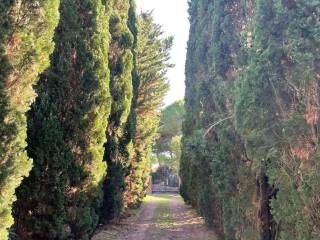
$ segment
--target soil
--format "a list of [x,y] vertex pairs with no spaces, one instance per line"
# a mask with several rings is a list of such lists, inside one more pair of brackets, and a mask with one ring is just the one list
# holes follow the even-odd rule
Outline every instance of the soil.
[[140,210],[134,213],[133,216],[119,224],[103,226],[93,238],[93,240],[216,240],[215,234],[205,226],[203,219],[190,207],[185,204],[179,195],[158,194],[160,195],[152,195],[147,197]]

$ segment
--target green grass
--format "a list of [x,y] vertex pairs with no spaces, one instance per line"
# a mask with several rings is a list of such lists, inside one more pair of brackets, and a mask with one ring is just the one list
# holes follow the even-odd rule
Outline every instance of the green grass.
[[143,200],[146,201],[153,201],[157,200],[155,201],[164,200],[169,200],[173,198],[179,198],[179,195],[175,194],[155,194],[151,195],[147,195],[145,199]]
[[155,210],[154,217],[155,221],[156,219],[156,224],[159,228],[163,229],[170,228],[174,228],[174,222],[173,215],[171,211],[170,205],[168,201],[162,201],[164,202],[160,202]]
[[145,198],[145,202],[155,201],[158,202],[157,206],[154,213],[154,218],[158,227],[161,228],[173,228],[175,224],[174,223],[174,218],[173,214],[171,210],[170,200],[174,198],[180,198],[179,195],[171,194],[157,194],[153,195],[149,195]]
[[153,227],[151,232],[149,232],[148,239],[151,240],[158,240],[162,238],[164,233],[163,230],[167,230],[174,229],[175,227],[174,217],[172,212],[170,203],[170,199],[177,197],[179,197],[177,195],[167,194],[157,194],[155,195],[150,195],[146,197],[145,201],[155,201],[157,202],[157,206],[154,212],[154,217],[153,215],[154,223],[154,227]]

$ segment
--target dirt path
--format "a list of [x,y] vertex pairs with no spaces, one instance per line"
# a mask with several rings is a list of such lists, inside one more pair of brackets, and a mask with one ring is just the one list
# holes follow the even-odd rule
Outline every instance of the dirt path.
[[176,195],[152,195],[147,197],[140,211],[135,213],[136,216],[129,219],[119,225],[109,225],[102,229],[92,240],[216,240],[214,233],[206,228],[202,219],[196,214],[194,210],[184,204],[180,196]]

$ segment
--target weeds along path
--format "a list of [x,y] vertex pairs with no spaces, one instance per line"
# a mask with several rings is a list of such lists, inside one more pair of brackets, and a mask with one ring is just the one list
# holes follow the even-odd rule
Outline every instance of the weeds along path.
[[99,233],[92,240],[216,240],[215,236],[213,232],[207,229],[202,218],[198,216],[192,208],[184,204],[180,196],[178,195],[158,194],[160,195],[151,195],[147,197],[142,207],[139,211],[133,212],[133,216],[122,223],[117,225],[109,225],[99,231]]

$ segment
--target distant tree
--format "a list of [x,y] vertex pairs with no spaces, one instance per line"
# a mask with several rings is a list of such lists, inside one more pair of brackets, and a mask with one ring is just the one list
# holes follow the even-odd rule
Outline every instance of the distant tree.
[[38,76],[49,64],[49,55],[53,50],[53,44],[52,39],[55,28],[58,22],[58,10],[59,0],[50,0],[38,1],[34,0],[26,1],[15,1],[5,0],[0,2],[0,143],[0,233],[0,239],[4,240],[8,238],[8,230],[13,223],[13,219],[11,215],[12,208],[12,204],[15,200],[15,190],[20,184],[23,177],[27,176],[32,166],[32,161],[29,159],[25,150],[26,144],[26,127],[27,127],[25,114],[28,110],[30,105],[35,98],[35,94],[32,87],[37,82]]
[[170,145],[171,141],[173,137],[182,135],[182,123],[185,115],[184,102],[183,100],[179,100],[168,106],[161,112],[160,125],[158,132],[159,137],[158,138],[156,142],[155,149],[155,151],[159,153],[162,152],[168,151],[169,152],[171,150]]
[[184,101],[180,100],[168,106],[165,109],[161,111],[160,124],[158,131],[158,136],[156,142],[154,146],[154,152],[155,156],[154,159],[154,163],[169,167],[173,172],[178,173],[179,168],[179,164],[181,156],[181,146],[182,128],[182,124],[184,117],[185,113],[184,106]]
[[[180,162],[181,156],[181,141],[182,137],[181,135],[177,135],[172,138],[170,143],[170,147],[172,154],[172,160],[171,169],[176,173],[178,173],[179,169]],[[169,164],[168,166],[170,166]]]
[[51,59],[51,66],[41,75],[39,83],[36,89],[39,96],[33,104],[28,116],[28,155],[34,159],[34,168],[17,191],[18,200],[15,206],[16,228],[19,239],[90,239],[98,222],[98,212],[102,199],[102,184],[106,171],[106,165],[103,161],[104,150],[103,145],[106,141],[105,132],[110,109],[108,54],[110,36],[108,30],[109,10],[110,6],[101,0],[85,1],[62,0],[60,8],[60,21],[54,37],[55,49]]

